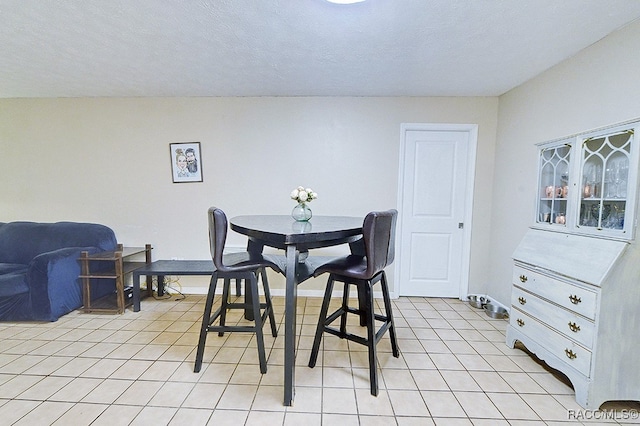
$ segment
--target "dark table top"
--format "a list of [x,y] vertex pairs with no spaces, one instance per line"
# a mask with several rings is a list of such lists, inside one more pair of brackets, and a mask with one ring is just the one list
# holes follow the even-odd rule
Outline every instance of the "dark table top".
[[361,238],[362,232],[363,218],[343,216],[313,216],[308,222],[298,222],[288,215],[247,215],[234,217],[230,221],[230,228],[236,232],[243,234],[272,246],[281,248],[292,244],[308,246],[312,249],[314,245],[322,246],[327,242],[335,241],[352,242]]
[[142,266],[134,271],[134,275],[211,275],[215,269],[212,260],[159,260],[151,263],[151,264]]

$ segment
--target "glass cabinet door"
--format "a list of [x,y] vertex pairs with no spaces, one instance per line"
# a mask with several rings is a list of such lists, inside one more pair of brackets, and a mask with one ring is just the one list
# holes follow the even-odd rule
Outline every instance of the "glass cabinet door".
[[634,182],[629,181],[630,177],[629,168],[632,163],[631,157],[634,129],[625,129],[600,136],[589,137],[583,140],[581,150],[581,167],[579,184],[581,189],[580,200],[577,212],[577,221],[576,226],[582,230],[603,231],[615,234],[625,229],[625,216],[628,209],[631,192],[630,186],[635,186]]
[[636,121],[582,133],[573,136],[538,144],[539,154],[538,184],[534,227],[560,232],[576,233],[613,239],[634,240],[637,222],[636,205],[639,174],[640,151],[636,137],[640,129],[640,122]]
[[563,226],[566,226],[566,216],[568,204],[569,190],[569,170],[571,147],[569,143],[562,143],[540,149],[540,166],[538,196],[537,223],[546,223]]

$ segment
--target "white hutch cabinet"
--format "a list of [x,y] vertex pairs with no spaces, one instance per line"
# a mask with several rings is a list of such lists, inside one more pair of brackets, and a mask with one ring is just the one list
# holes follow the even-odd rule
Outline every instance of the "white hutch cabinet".
[[640,247],[635,239],[640,121],[599,130],[539,145],[539,175],[534,225],[529,229],[514,253],[513,284],[509,325],[505,342],[512,348],[518,340],[538,357],[567,376],[575,389],[577,402],[585,408],[598,409],[602,403],[612,400],[640,400]]

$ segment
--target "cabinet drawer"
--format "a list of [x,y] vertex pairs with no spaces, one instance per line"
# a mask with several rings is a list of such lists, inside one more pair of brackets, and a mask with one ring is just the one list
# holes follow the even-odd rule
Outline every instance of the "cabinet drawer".
[[512,281],[515,285],[541,297],[591,319],[595,319],[597,293],[572,284],[568,282],[515,265],[513,272]]
[[517,309],[512,309],[510,317],[510,325],[524,334],[542,346],[559,359],[579,372],[587,377],[590,377],[591,356],[591,352],[587,349],[581,346],[559,333],[555,331]]
[[593,322],[588,320],[583,317],[555,305],[549,303],[517,287],[513,287],[511,305],[516,308],[548,325],[568,337],[583,345],[589,349],[592,349],[595,326]]

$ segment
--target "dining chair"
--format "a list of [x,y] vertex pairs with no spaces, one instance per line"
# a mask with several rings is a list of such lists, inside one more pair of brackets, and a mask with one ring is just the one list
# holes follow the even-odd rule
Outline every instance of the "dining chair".
[[[210,250],[215,268],[211,278],[202,321],[195,363],[194,372],[199,372],[201,368],[207,336],[208,332],[218,332],[218,336],[223,336],[225,332],[254,332],[256,336],[261,374],[265,374],[267,370],[266,356],[264,347],[263,326],[268,317],[273,337],[278,337],[273,309],[265,267],[269,267],[281,273],[282,269],[274,259],[266,255],[243,252],[223,254],[227,234],[228,222],[225,214],[222,210],[212,206],[208,211],[208,222]],[[228,309],[243,309],[252,313],[254,325],[248,326],[226,324],[226,314]],[[231,282],[232,278],[236,280],[236,285],[241,279],[245,284],[245,294],[243,303],[229,301]],[[224,279],[220,307],[212,313],[213,302],[218,279]],[[258,275],[263,285],[265,302],[260,304],[258,289]],[[213,324],[219,319],[219,325]]]
[[[388,329],[391,342],[393,356],[397,358],[399,354],[386,275],[383,269],[394,261],[395,226],[397,219],[397,210],[390,210],[382,212],[371,212],[364,218],[363,227],[364,255],[352,254],[335,259],[321,266],[314,273],[314,277],[326,273],[330,274],[328,279],[308,366],[313,368],[316,363],[322,336],[324,332],[367,346],[368,352],[371,394],[377,396],[378,392],[376,345]],[[347,332],[347,317],[349,313],[358,315],[367,330],[366,338]],[[345,283],[341,305],[334,313],[327,315],[335,281]],[[375,311],[373,286],[380,281],[384,306],[384,315]],[[356,285],[358,292],[359,305],[357,309],[349,306],[349,285]],[[330,325],[340,317],[339,329]],[[376,321],[382,322],[380,328],[376,330]]]

